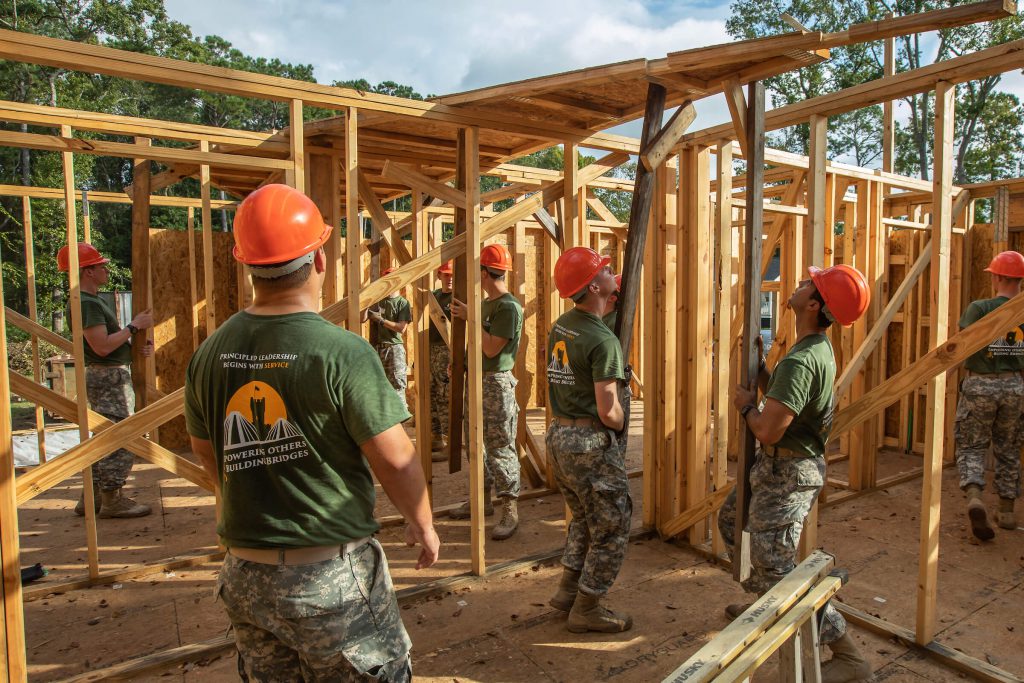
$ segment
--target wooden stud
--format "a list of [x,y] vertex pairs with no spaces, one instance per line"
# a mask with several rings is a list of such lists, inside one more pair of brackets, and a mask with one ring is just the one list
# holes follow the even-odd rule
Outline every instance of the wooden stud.
[[[929,348],[941,347],[948,338],[950,257],[952,230],[952,171],[955,97],[955,85],[942,81],[935,89],[935,107],[933,193],[931,287]],[[921,501],[920,560],[917,595],[916,640],[921,646],[932,640],[936,632],[939,534],[941,491],[943,426],[945,421],[945,401],[946,375],[941,373],[929,379],[927,387],[927,411],[925,417],[925,472]]]
[[[746,279],[743,296],[745,311],[741,368],[741,383],[748,387],[756,380],[760,360],[753,336],[760,334],[760,278],[761,240],[763,230],[764,112],[764,85],[759,81],[748,85],[748,107],[746,112],[747,152],[748,176],[745,216],[745,267]],[[737,469],[736,550],[733,557],[742,559],[733,563],[733,576],[738,581],[743,579],[744,538],[750,495],[749,470],[753,463],[755,447],[753,433],[746,427],[743,441],[740,446]]]
[[[891,173],[894,169],[895,133],[894,103],[893,99],[886,99],[883,103],[882,156],[882,170]],[[895,37],[888,37],[883,42],[883,77],[891,77],[895,75]],[[893,17],[891,12],[886,14],[889,20]]]
[[[213,334],[217,327],[216,310],[217,306],[214,277],[213,260],[213,249],[211,193],[212,188],[209,165],[200,165],[201,210],[204,276],[205,319],[206,333],[207,337]],[[203,139],[200,143],[200,149],[206,151],[209,147],[209,143]]]
[[197,271],[194,216],[194,207],[187,207],[186,224],[188,257],[189,263],[189,299],[191,306],[192,339],[193,351],[197,350],[199,343],[199,311],[197,285]]
[[825,259],[825,239],[826,225],[826,188],[827,138],[828,118],[823,116],[813,115],[809,119],[810,131],[810,164],[807,177],[807,202],[811,242],[810,247],[811,261],[807,264],[823,268]]
[[[711,491],[721,491],[726,485],[728,477],[729,424],[732,413],[730,397],[733,386],[730,381],[730,353],[732,336],[733,282],[732,186],[733,172],[732,152],[734,147],[730,141],[721,141],[717,148],[717,198],[715,208],[717,270],[714,324],[714,344],[712,357],[714,361],[714,437],[711,473]],[[712,548],[715,555],[723,553],[725,548],[717,523],[718,515],[712,515]]]
[[568,141],[563,144],[563,177],[564,186],[562,232],[563,241],[562,245],[565,250],[578,246],[588,246],[588,241],[585,235],[586,231],[586,216],[585,189],[580,187],[578,162],[579,156],[579,149],[577,145]]
[[304,131],[303,100],[295,98],[290,101],[289,114],[290,125],[289,130],[290,160],[292,165],[285,169],[286,184],[290,185],[301,192],[305,192],[306,180],[304,141]]
[[[22,217],[28,316],[32,322],[38,322],[38,316],[36,296],[36,286],[34,256],[34,244],[32,222],[31,198],[26,196],[22,198]],[[34,411],[37,436],[37,447],[40,465],[46,462],[45,433],[45,418],[42,406],[36,405]],[[37,384],[42,381],[39,336],[33,333],[31,338],[32,352],[33,379]]]
[[358,150],[358,109],[351,107],[345,111],[344,171],[346,232],[345,247],[346,264],[345,268],[347,311],[347,329],[359,335],[361,331],[360,316],[360,291],[362,276],[360,265],[360,243],[362,239],[362,232],[358,207],[358,173],[359,169]]
[[91,237],[91,218],[88,194],[86,190],[81,190],[83,233],[83,240],[90,243],[92,242]]
[[[133,167],[133,186],[137,189],[132,205],[131,223],[132,227],[131,252],[132,300],[132,317],[153,309],[151,282],[150,243],[150,160],[143,158],[136,158]],[[155,359],[143,353],[153,331],[147,328],[132,335],[131,344],[131,359],[132,381],[135,394],[135,409],[144,408],[148,403],[147,385],[155,385]],[[151,145],[150,139],[136,137],[135,144],[145,147]]]
[[[425,276],[414,290],[414,304],[412,328],[415,343],[414,368],[415,395],[414,402],[416,421],[416,444],[427,485],[428,494],[433,502],[432,475],[432,442],[430,389],[431,383],[430,350],[430,329],[429,300],[433,298],[430,288],[433,277]],[[412,221],[414,226],[412,246],[415,253],[423,253],[429,250],[428,237],[428,225],[425,214],[422,210],[422,197],[419,191],[414,189],[411,194]]]

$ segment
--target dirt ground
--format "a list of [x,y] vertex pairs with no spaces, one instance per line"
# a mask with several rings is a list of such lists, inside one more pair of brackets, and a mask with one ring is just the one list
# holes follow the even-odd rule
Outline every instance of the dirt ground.
[[[651,538],[631,542],[623,569],[609,598],[610,606],[632,612],[636,626],[625,634],[580,636],[564,630],[564,616],[546,605],[559,577],[557,558],[529,564],[520,570],[459,585],[429,598],[403,602],[402,613],[414,645],[414,666],[418,681],[659,681],[728,624],[721,608],[744,597],[728,572],[690,549]],[[224,635],[228,624],[212,593],[219,563],[210,562],[61,594],[48,593],[46,586],[83,575],[86,557],[83,522],[70,512],[81,490],[77,476],[19,508],[23,567],[40,561],[51,573],[30,587],[25,609],[31,681],[61,680],[136,657]],[[967,529],[954,469],[944,471],[938,611],[940,642],[1024,677],[1024,608],[1024,531],[999,531],[994,543],[976,544]],[[850,570],[851,582],[838,593],[843,602],[899,625],[913,629],[918,550],[920,479],[821,510],[818,533],[819,545],[838,556],[838,564]],[[98,520],[101,570],[114,570],[142,562],[216,552],[212,497],[185,481],[146,464],[138,464],[131,484],[140,500],[154,506],[154,515],[136,520]],[[437,522],[444,547],[436,567],[418,572],[414,568],[416,552],[403,546],[400,526],[386,526],[380,534],[398,590],[469,571],[469,523],[439,516]],[[564,504],[556,493],[522,501],[520,531],[507,542],[486,541],[488,566],[560,549],[564,532]],[[953,681],[964,677],[893,641],[854,628],[854,636],[876,669],[876,681]],[[226,652],[149,674],[137,680],[212,682],[237,680],[233,653]],[[442,463],[434,473],[435,507],[461,502],[467,493],[467,471],[450,475]],[[920,458],[885,452],[879,460],[880,477],[920,466]],[[635,403],[628,465],[633,470],[641,466],[642,405]],[[641,526],[641,478],[632,479],[635,530]],[[535,434],[542,435],[543,416],[538,410],[528,420]],[[774,663],[770,659],[756,679],[774,680]],[[384,517],[395,511],[381,494],[377,514]],[[830,468],[830,476],[845,477],[844,462]]]

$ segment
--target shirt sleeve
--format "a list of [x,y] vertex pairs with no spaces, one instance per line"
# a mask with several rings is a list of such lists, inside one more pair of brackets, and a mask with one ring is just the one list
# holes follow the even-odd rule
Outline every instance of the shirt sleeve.
[[810,396],[814,378],[810,369],[804,364],[794,359],[784,359],[776,366],[766,398],[775,399],[799,415],[807,404]]
[[102,326],[106,327],[107,320],[103,312],[102,308],[97,302],[89,300],[83,300],[81,305],[83,330],[91,327]]
[[196,356],[194,355],[187,368],[184,396],[185,406],[184,412],[186,423],[186,428],[189,434],[197,439],[210,440],[210,435],[197,392],[194,376],[195,372],[194,365]]
[[962,329],[967,327],[983,317],[982,313],[979,306],[977,306],[976,302],[971,302],[962,315],[959,321],[959,327]]
[[621,350],[618,340],[613,337],[604,339],[595,346],[591,354],[591,378],[595,381],[603,381],[611,379],[622,379],[624,375]]
[[402,407],[401,401],[386,377],[378,356],[369,343],[360,338],[355,338],[355,349],[346,355],[345,366],[339,370],[342,398],[341,415],[347,431],[356,444],[361,445],[373,437],[410,418],[410,413]]
[[506,339],[511,339],[515,336],[519,329],[520,323],[518,308],[513,304],[509,302],[500,305],[491,317],[490,324],[489,334]]
[[399,322],[412,322],[412,317],[411,307],[408,300],[401,298],[397,308],[396,319]]

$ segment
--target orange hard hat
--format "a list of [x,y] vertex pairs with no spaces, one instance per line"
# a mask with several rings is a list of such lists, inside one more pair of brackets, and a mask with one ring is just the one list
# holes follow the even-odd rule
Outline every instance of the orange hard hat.
[[492,244],[484,247],[481,251],[481,266],[499,270],[510,271],[512,268],[510,251],[503,245],[499,244]]
[[812,266],[808,269],[811,279],[824,301],[828,312],[832,318],[844,326],[852,325],[866,310],[870,302],[870,293],[866,279],[860,271],[846,264],[840,264],[824,269]]
[[[97,249],[90,244],[85,242],[77,242],[77,248],[79,265],[79,269],[91,266],[109,263],[109,260],[103,257]],[[57,259],[58,270],[66,273],[69,269],[69,253],[68,246],[66,245],[58,250]]]
[[326,242],[331,231],[331,226],[325,224],[318,208],[305,194],[289,186],[281,184],[268,184],[249,194],[238,207],[234,222],[234,233],[235,245],[233,253],[237,260],[248,265],[265,265],[288,262],[316,250]]
[[555,284],[560,296],[564,298],[569,298],[578,293],[593,280],[600,270],[610,262],[610,258],[602,256],[592,249],[584,247],[574,247],[565,251],[557,260],[554,269]]
[[444,275],[442,274],[453,275],[454,273],[453,265],[452,261],[447,261],[440,266],[437,271],[438,275]]
[[1016,251],[1003,251],[995,256],[985,271],[998,275],[1011,278],[1024,278],[1024,255]]

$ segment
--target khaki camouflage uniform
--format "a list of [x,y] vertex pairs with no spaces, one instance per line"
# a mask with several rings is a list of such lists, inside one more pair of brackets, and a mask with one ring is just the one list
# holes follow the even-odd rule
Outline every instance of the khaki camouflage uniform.
[[[762,595],[795,568],[799,541],[804,521],[824,483],[825,463],[822,457],[806,457],[770,456],[758,449],[749,476],[751,495],[747,527],[750,537],[751,574],[742,584],[745,590]],[[829,602],[819,616],[821,642],[827,644],[837,640],[846,632],[846,621]],[[728,496],[719,513],[719,530],[731,556],[735,545],[736,507],[736,489]]]
[[511,371],[484,373],[482,384],[483,432],[485,454],[484,472],[485,476],[485,491],[490,491],[493,483],[497,497],[518,498],[520,491],[520,466],[515,445],[519,409],[515,397],[515,388],[518,382]]
[[552,421],[547,432],[545,442],[557,483],[572,514],[561,564],[569,569],[581,572],[580,588],[589,594],[605,595],[613,584],[622,566],[628,541],[632,511],[632,503],[622,450],[610,430],[562,425]]
[[1004,372],[990,375],[972,374],[963,380],[956,412],[955,430],[956,460],[959,471],[961,490],[972,484],[985,488],[984,459],[991,443],[996,464],[994,482],[997,493],[1001,498],[1014,499],[1020,496],[1020,452],[1024,435],[1021,425],[1021,414],[1024,407],[1024,381],[1018,372]]
[[443,342],[430,344],[430,383],[432,436],[436,438],[443,438],[447,435],[449,419],[449,380],[450,350]]
[[403,408],[408,409],[406,394],[408,379],[407,359],[405,346],[401,344],[379,344],[377,350],[387,378],[396,391],[402,403]]
[[410,657],[411,642],[403,626],[384,553],[378,542],[372,539],[345,556],[318,563],[295,566],[281,566],[244,561],[228,553],[216,587],[235,630],[236,642],[249,680],[273,682],[295,680],[298,671],[304,681],[410,681],[412,677]]
[[[130,371],[127,366],[86,365],[86,392],[90,408],[115,423],[133,415],[135,400]],[[95,484],[103,491],[114,491],[123,487],[134,463],[134,454],[122,448],[115,451],[92,465],[92,471]]]

